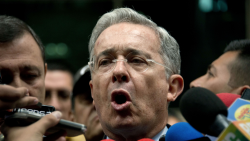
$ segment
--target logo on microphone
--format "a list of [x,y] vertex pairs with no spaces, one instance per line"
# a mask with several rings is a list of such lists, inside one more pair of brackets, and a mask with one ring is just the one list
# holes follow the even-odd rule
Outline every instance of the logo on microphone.
[[238,108],[235,112],[235,119],[239,121],[244,120],[250,120],[250,104],[245,104],[247,105],[244,105]]

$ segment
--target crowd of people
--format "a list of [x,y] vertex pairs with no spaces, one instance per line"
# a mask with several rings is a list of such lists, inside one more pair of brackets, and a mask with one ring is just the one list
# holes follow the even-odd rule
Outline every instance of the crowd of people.
[[[45,58],[44,47],[41,41],[34,31],[25,23],[17,18],[10,16],[0,16],[0,72],[2,78],[0,88],[0,109],[4,111],[9,109],[26,107],[38,104],[39,102],[45,105],[50,105],[55,107],[56,111],[43,117],[38,121],[28,126],[11,126],[5,123],[1,124],[1,131],[6,141],[31,141],[54,140],[61,141],[65,140],[72,141],[99,141],[105,139],[111,139],[117,141],[136,141],[144,138],[148,138],[158,141],[165,140],[165,136],[171,125],[184,120],[177,117],[178,121],[170,119],[176,112],[169,111],[169,105],[171,101],[175,101],[182,92],[184,87],[184,82],[183,78],[180,74],[181,64],[181,57],[178,43],[167,31],[145,16],[130,8],[117,8],[101,16],[94,28],[91,35],[88,48],[89,52],[89,62],[86,64],[75,73],[70,68],[69,64],[63,64],[61,60],[53,61],[47,61]],[[243,39],[233,41],[227,46],[224,53],[217,59],[210,64],[206,74],[196,79],[190,83],[190,88],[197,87],[202,87],[208,89],[216,94],[221,93],[231,93],[241,95],[244,90],[250,88],[250,81],[248,76],[250,69],[250,40]],[[59,123],[60,119],[64,119],[83,124],[87,126],[87,132],[82,135],[75,137],[67,137],[67,132],[61,130],[53,134],[47,135],[45,131]]]

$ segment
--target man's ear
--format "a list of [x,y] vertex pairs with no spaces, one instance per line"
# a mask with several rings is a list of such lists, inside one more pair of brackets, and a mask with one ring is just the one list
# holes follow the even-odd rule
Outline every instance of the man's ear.
[[45,78],[47,71],[47,63],[45,63],[44,66],[44,78]]
[[238,87],[234,89],[229,93],[231,93],[241,95],[242,95],[244,90],[248,88],[249,90],[250,88],[250,86],[249,85],[245,85],[243,86]]
[[184,81],[181,75],[175,74],[171,76],[170,75],[169,82],[169,91],[167,96],[167,100],[170,101],[175,101],[178,96],[182,93],[184,86]]
[[91,96],[93,100],[93,105],[95,105],[93,95],[93,87],[92,80],[90,80],[89,84],[91,91]]

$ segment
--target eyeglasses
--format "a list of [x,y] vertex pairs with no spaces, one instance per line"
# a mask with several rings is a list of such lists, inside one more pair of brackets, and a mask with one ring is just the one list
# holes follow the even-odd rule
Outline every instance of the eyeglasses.
[[117,64],[117,62],[124,62],[125,66],[127,69],[131,69],[141,73],[146,71],[150,67],[150,63],[154,63],[162,66],[166,68],[172,72],[172,70],[164,65],[155,61],[151,59],[147,59],[142,55],[134,55],[133,53],[129,53],[126,57],[126,59],[116,59],[111,55],[105,55],[101,57],[100,56],[98,60],[95,60],[88,62],[88,64],[90,68],[90,70],[96,73],[102,74],[106,74],[112,72],[116,66]]

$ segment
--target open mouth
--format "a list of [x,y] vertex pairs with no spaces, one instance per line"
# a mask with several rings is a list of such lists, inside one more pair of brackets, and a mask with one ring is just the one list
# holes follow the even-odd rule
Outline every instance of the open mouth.
[[120,90],[112,92],[111,97],[111,101],[114,108],[114,109],[119,110],[121,110],[129,106],[129,105],[131,101],[131,99],[129,95],[126,91]]
[[126,102],[127,100],[126,96],[124,95],[119,94],[114,96],[116,97],[114,98],[115,100],[114,101],[118,104],[122,104]]

